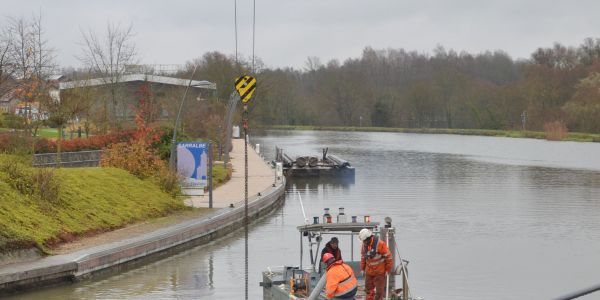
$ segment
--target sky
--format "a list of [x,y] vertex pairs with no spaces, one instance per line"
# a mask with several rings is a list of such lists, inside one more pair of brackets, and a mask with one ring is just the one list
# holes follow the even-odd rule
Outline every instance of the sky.
[[[447,49],[477,53],[489,50],[503,50],[514,58],[528,58],[537,47],[550,47],[556,42],[577,47],[585,37],[600,37],[600,1],[454,0],[440,1],[418,0],[375,0],[365,1],[343,0],[256,0],[256,21],[255,54],[262,59],[267,67],[286,67],[303,68],[308,56],[315,56],[326,62],[332,59],[344,60],[359,57],[366,46],[377,49],[400,48],[429,54],[438,44]],[[64,67],[78,67],[82,65],[76,57],[81,54],[82,31],[92,31],[103,37],[108,23],[132,26],[141,64],[182,64],[209,51],[218,51],[228,54],[235,54],[234,0],[203,1],[199,0],[127,0],[79,1],[57,0],[0,0],[0,26],[6,26],[7,17],[27,17],[41,12],[48,42],[56,51],[57,62]],[[248,58],[252,53],[252,20],[253,2],[249,0],[237,0],[238,52]]]

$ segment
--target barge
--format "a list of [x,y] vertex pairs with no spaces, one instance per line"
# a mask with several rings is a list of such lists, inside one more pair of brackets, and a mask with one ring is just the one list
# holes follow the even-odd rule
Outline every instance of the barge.
[[276,147],[276,156],[274,164],[281,163],[284,176],[288,177],[298,177],[302,178],[311,177],[341,178],[354,180],[355,176],[355,168],[351,166],[350,162],[338,156],[332,154],[328,154],[328,148],[323,149],[323,152],[321,156],[315,155],[303,155],[292,158],[282,151],[283,149]]

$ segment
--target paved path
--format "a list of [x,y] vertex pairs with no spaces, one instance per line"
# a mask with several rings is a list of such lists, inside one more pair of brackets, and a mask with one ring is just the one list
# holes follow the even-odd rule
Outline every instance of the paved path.
[[[230,155],[233,170],[231,179],[224,184],[213,190],[213,207],[218,208],[228,207],[231,204],[238,205],[241,199],[243,204],[244,196],[244,139],[234,139],[232,142],[233,148]],[[249,177],[248,188],[249,197],[256,195],[271,186],[274,182],[275,171],[248,145],[248,173]],[[202,196],[192,196],[184,202],[188,205],[198,207],[208,207],[208,193]]]

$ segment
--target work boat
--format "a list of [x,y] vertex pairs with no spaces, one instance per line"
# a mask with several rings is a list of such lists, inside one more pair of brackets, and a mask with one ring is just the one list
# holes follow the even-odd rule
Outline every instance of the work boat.
[[[352,267],[354,273],[358,280],[358,291],[354,299],[365,299],[365,281],[361,275],[360,268],[361,252],[354,253],[355,243],[359,246],[358,234],[361,229],[366,228],[370,230],[381,240],[387,243],[392,254],[394,266],[396,266],[386,278],[388,288],[383,299],[398,300],[412,300],[423,299],[412,297],[408,281],[408,262],[400,257],[395,238],[395,229],[392,225],[392,221],[390,217],[385,218],[385,225],[381,228],[379,222],[371,222],[370,217],[366,215],[359,223],[355,215],[350,222],[345,222],[345,218],[338,217],[338,223],[333,223],[327,208],[322,223],[318,221],[320,217],[314,217],[313,223],[297,227],[300,234],[300,256],[299,265],[270,267],[262,273],[263,300],[301,299],[326,299],[324,292],[326,281],[325,270],[320,261],[320,246],[326,236],[349,236],[350,248],[344,247],[341,239],[339,245],[342,252],[342,257],[345,263]],[[307,243],[310,256],[310,266],[305,266],[303,260],[305,248],[305,243]]]

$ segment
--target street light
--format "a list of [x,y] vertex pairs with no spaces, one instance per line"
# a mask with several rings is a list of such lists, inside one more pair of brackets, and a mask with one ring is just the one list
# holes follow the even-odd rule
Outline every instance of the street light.
[[187,85],[182,99],[179,108],[177,116],[175,121],[175,125],[173,131],[172,141],[171,148],[169,164],[171,170],[175,170],[176,150],[177,129],[180,125],[180,117],[183,106],[189,89],[192,84],[193,78],[197,69],[197,65],[195,65],[191,76],[188,85]]

